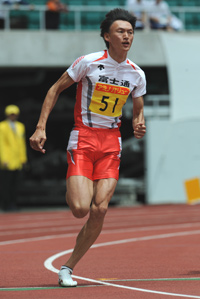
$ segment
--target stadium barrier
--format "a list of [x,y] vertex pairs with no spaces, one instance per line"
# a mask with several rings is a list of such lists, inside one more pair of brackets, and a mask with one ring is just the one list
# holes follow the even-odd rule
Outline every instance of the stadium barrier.
[[[100,5],[87,6],[71,5],[68,7],[69,13],[61,13],[61,20],[60,29],[63,30],[68,30],[66,29],[75,30],[95,29],[99,28],[100,21],[104,18],[106,12],[114,8],[114,6],[104,6]],[[12,16],[19,16],[20,14],[27,17],[28,21],[27,29],[36,29],[45,30],[45,17],[46,5],[0,5],[0,11],[3,15],[5,19],[5,30],[11,29],[11,23],[10,21]],[[170,11],[174,14],[182,21],[183,25],[183,30],[200,30],[200,6],[170,6]],[[119,7],[124,8],[124,5]],[[147,30],[149,29],[147,25]],[[149,12],[149,10],[145,12]]]

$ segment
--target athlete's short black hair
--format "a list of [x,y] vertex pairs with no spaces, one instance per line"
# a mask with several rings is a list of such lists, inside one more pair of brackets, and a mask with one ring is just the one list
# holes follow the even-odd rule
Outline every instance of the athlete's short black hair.
[[100,26],[101,32],[101,38],[102,36],[104,40],[107,48],[109,48],[109,42],[105,41],[104,36],[104,34],[109,32],[110,27],[114,21],[119,20],[128,21],[132,26],[134,32],[134,28],[135,30],[136,17],[132,15],[126,10],[118,8],[117,8],[110,11],[106,14],[106,17],[102,22]]

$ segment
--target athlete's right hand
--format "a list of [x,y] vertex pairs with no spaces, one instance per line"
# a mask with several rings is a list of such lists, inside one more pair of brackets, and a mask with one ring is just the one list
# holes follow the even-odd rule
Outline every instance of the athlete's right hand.
[[29,138],[31,148],[37,151],[39,151],[44,154],[47,151],[43,148],[45,143],[47,139],[46,137],[46,133],[45,130],[43,130],[39,128],[37,128],[33,135]]

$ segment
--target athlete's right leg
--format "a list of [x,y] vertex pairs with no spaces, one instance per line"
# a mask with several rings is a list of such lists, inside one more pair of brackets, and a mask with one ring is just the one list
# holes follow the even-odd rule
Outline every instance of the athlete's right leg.
[[[93,181],[92,181],[86,177],[82,176],[70,176],[67,180],[67,185],[66,200],[74,216],[78,218],[82,218],[85,217],[90,210],[90,207],[93,196]],[[61,286],[68,287],[72,287],[77,285],[77,282],[73,280],[71,276],[72,274],[73,266],[69,265],[63,265],[60,270],[58,274],[59,275],[59,279],[58,281]],[[81,249],[80,248],[80,253],[78,249],[77,259],[79,260],[82,255]]]
[[76,240],[76,244],[72,253],[65,265],[73,270],[76,265],[89,249],[96,240],[101,232],[105,216],[107,211],[108,205],[113,194],[118,180],[111,178],[107,178],[109,179],[104,179],[94,182],[94,195],[91,207],[90,208],[90,214],[87,221],[83,227],[78,235]]
[[90,207],[93,196],[93,181],[84,176],[70,176],[67,180],[67,185],[66,200],[73,214],[76,218],[81,218],[85,217],[90,210]]

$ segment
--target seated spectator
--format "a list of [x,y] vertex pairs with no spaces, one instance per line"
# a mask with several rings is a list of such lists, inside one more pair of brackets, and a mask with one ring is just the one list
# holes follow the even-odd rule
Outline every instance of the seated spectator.
[[147,23],[147,12],[150,2],[146,0],[127,0],[126,5],[126,9],[137,18],[135,29],[144,29]]
[[174,29],[172,30],[179,31],[184,29],[183,22],[173,14],[171,16],[170,26]]
[[151,3],[151,10],[149,14],[150,23],[150,27],[153,29],[163,29],[167,30],[170,29],[170,26],[169,26],[171,18],[171,15],[168,4],[164,1],[160,0],[155,0],[155,1]]
[[[4,29],[5,28],[5,24],[6,12],[4,10],[0,10],[0,29]],[[0,5],[4,4],[3,1],[0,1]]]
[[58,0],[50,0],[46,3],[47,9],[47,10],[45,14],[45,25],[46,29],[57,29],[59,28],[60,20],[60,12],[68,12],[67,6],[64,4],[63,4]]
[[181,21],[174,15],[172,15],[170,11],[169,6],[165,1],[160,0],[156,0],[152,2],[151,3],[149,17],[150,23],[150,27],[153,29],[160,29],[170,31],[183,29],[183,25]]
[[[8,6],[12,5],[14,10],[19,9],[20,4],[21,5],[29,5],[29,2],[25,0],[0,0],[0,5],[5,5],[5,7]],[[0,29],[4,29],[5,27],[6,18],[7,12],[4,10],[0,10]],[[21,23],[24,19],[24,18],[19,16],[18,18],[18,22],[20,23],[21,20]],[[19,25],[19,27],[17,27],[13,26],[13,28],[23,28]],[[12,20],[10,20],[10,24],[12,29],[12,21]],[[30,5],[29,9],[33,9],[31,8],[34,6]],[[25,26],[26,27],[27,27],[27,23]],[[24,26],[22,27],[24,28]]]

